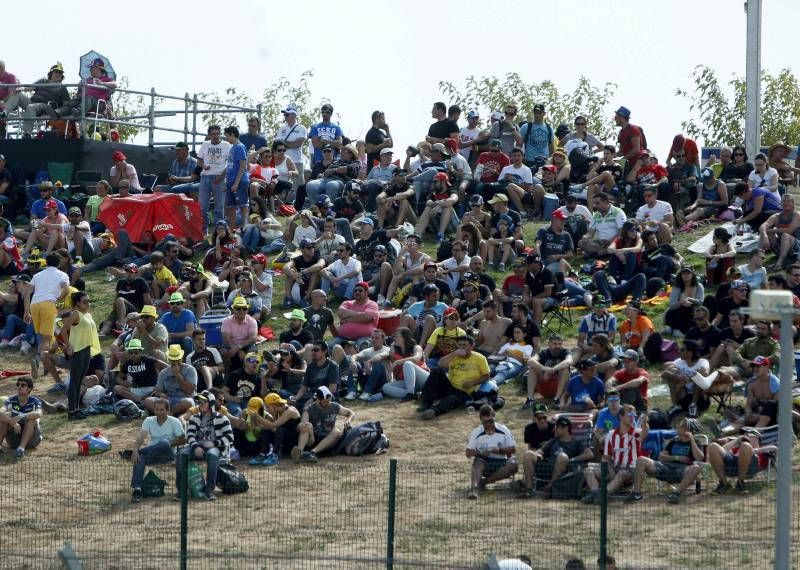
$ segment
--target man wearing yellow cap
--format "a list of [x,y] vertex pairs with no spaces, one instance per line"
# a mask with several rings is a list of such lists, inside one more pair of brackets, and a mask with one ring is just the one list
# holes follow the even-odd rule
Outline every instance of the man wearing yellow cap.
[[[44,116],[51,118],[58,117],[56,110],[62,107],[70,98],[67,89],[62,85],[36,86],[30,100],[24,93],[18,92],[14,94],[17,98],[12,104],[24,110],[23,132],[26,137],[30,137],[33,127],[33,118]],[[58,62],[50,68],[47,76],[38,80],[34,84],[61,84],[64,78],[64,72],[62,63]],[[13,110],[7,101],[6,106],[6,112]]]
[[158,316],[156,309],[153,305],[144,305],[139,313],[139,319],[136,324],[133,332],[131,338],[136,338],[140,340],[145,354],[160,360],[165,360],[165,353],[167,348],[168,338],[168,331],[162,324],[157,322]]
[[184,352],[180,345],[174,344],[169,346],[167,353],[168,367],[162,370],[159,374],[153,395],[144,401],[144,405],[151,413],[155,413],[155,406],[159,398],[168,399],[173,415],[178,416],[183,413],[193,405],[197,386],[197,373],[194,367],[183,362]]
[[300,422],[300,412],[277,393],[271,392],[264,397],[262,411],[251,409],[250,404],[245,411],[246,418],[261,429],[259,436],[259,442],[261,453],[250,461],[250,465],[261,465],[268,466],[277,464],[280,456],[286,456],[297,443],[298,439],[298,426]]

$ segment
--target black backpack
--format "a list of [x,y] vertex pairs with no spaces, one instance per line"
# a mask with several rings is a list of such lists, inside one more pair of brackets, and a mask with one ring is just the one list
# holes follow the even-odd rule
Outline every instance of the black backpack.
[[249,490],[249,483],[245,475],[237,470],[231,463],[220,463],[218,469],[218,484],[224,494],[235,494],[244,493]]
[[662,354],[662,346],[663,338],[659,332],[654,332],[649,335],[648,339],[643,348],[643,352],[646,359],[651,363],[655,363],[662,362],[663,355]]
[[379,421],[365,423],[351,428],[345,433],[340,442],[337,449],[338,453],[351,456],[359,456],[382,453],[389,447],[389,441],[387,436],[383,432],[381,424]]

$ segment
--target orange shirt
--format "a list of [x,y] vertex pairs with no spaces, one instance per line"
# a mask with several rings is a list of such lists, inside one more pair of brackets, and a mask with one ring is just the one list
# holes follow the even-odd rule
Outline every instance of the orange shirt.
[[628,346],[635,349],[638,349],[641,343],[643,331],[649,330],[651,333],[655,330],[652,322],[647,316],[639,315],[634,323],[628,318],[621,326],[619,330],[621,337]]

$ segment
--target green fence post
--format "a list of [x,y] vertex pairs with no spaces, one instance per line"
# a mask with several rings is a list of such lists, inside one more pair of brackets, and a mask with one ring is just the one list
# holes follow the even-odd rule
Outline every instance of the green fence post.
[[607,481],[608,473],[606,461],[602,461],[600,465],[601,470],[600,475],[600,535],[599,566],[600,570],[606,570],[607,542]]
[[389,464],[389,483],[388,498],[387,521],[387,535],[386,558],[386,566],[387,570],[393,570],[394,548],[395,516],[396,506],[396,488],[397,460],[392,458]]
[[178,483],[180,499],[180,566],[181,570],[186,570],[188,558],[187,546],[188,530],[188,462],[189,458],[187,454],[179,453],[178,458]]

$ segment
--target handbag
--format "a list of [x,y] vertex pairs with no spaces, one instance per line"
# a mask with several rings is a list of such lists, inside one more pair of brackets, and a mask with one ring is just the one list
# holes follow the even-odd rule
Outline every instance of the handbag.
[[164,488],[167,484],[165,480],[161,479],[151,468],[145,476],[142,483],[142,495],[146,498],[164,497]]
[[237,470],[231,463],[219,463],[217,479],[219,486],[225,494],[235,494],[244,493],[249,490],[249,483],[245,475]]

